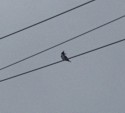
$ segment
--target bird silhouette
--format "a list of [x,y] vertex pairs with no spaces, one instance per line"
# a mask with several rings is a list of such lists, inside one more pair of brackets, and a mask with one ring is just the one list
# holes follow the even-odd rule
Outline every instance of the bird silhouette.
[[63,61],[66,61],[71,62],[67,56],[66,55],[64,51],[61,53],[61,57]]

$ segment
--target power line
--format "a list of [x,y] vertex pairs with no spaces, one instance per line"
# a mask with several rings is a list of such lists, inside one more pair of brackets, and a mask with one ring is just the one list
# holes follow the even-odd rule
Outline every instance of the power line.
[[92,29],[85,32],[81,34],[71,38],[58,44],[48,48],[39,52],[25,58],[17,61],[8,65],[1,68],[0,69],[1,70],[5,69],[12,66],[24,61],[38,55],[52,49],[63,44],[73,40],[87,34],[94,31],[107,25],[112,23],[125,17],[125,15],[121,16],[108,22],[101,25]]
[[4,36],[0,38],[1,39],[3,39],[18,33],[33,27],[48,21],[55,18],[67,13],[79,8],[88,4],[95,1],[96,0],[92,0],[90,1],[89,1],[85,3],[82,4],[70,9],[65,11],[53,16],[41,21],[26,27],[14,32]]
[[[17,77],[30,73],[44,68],[57,64],[63,61],[61,60],[56,62],[40,67],[29,71],[19,74],[18,74],[14,76],[13,76],[0,80],[0,82],[3,82]],[[94,49],[81,53],[71,57],[68,59],[72,59],[86,54],[96,51],[109,46],[119,43],[125,41],[125,37],[124,39],[119,40],[108,44]]]

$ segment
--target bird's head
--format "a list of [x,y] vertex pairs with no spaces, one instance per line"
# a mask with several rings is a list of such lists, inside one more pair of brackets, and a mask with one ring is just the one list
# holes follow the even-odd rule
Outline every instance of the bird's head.
[[63,50],[62,53],[63,54],[65,55],[66,54]]

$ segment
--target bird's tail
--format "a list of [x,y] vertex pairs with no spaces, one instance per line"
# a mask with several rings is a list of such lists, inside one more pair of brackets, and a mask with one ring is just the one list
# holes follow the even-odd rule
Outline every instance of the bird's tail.
[[71,61],[69,60],[67,61],[71,63]]

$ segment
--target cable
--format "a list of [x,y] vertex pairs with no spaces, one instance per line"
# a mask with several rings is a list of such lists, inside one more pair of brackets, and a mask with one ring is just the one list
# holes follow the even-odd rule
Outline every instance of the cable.
[[48,48],[39,52],[25,58],[17,61],[8,65],[1,68],[0,69],[1,70],[5,69],[12,66],[24,61],[38,55],[52,49],[63,44],[75,39],[87,34],[100,28],[112,23],[125,17],[125,15],[124,15],[122,16],[121,16],[115,19],[101,25],[92,29],[85,32],[81,34],[69,39],[58,44]]
[[[56,62],[40,67],[29,71],[19,74],[18,74],[14,76],[13,76],[0,80],[0,82],[3,82],[17,77],[30,73],[44,68],[57,64],[63,61],[61,60]],[[86,54],[96,51],[109,46],[119,43],[125,41],[125,37],[124,39],[119,40],[112,43],[110,43],[106,45],[93,49],[82,53],[71,57],[68,59],[72,59]]]
[[26,27],[14,32],[4,36],[0,38],[1,39],[3,39],[18,33],[33,27],[48,21],[62,15],[74,10],[81,7],[86,5],[90,3],[95,1],[96,0],[93,0],[89,1],[85,3],[82,4],[70,9],[58,14],[53,16],[41,21]]

